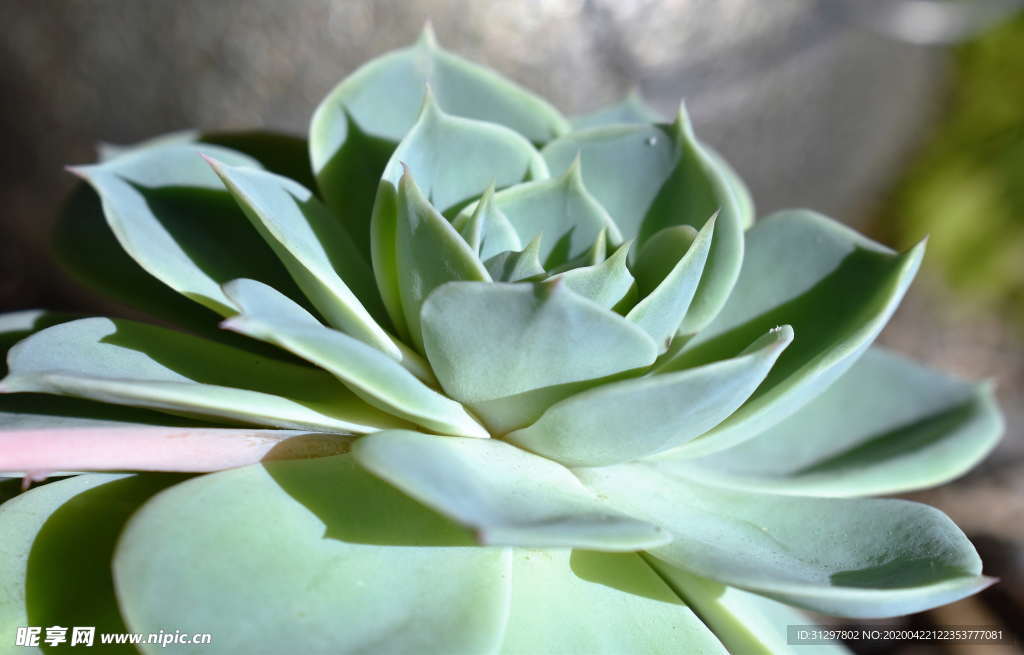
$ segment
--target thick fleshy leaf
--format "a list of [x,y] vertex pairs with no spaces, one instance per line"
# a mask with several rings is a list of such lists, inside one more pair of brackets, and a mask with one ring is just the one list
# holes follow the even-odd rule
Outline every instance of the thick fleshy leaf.
[[489,186],[505,187],[530,179],[543,179],[549,177],[546,163],[531,143],[515,131],[497,124],[468,119],[444,113],[428,91],[418,120],[396,149],[382,175],[382,179],[397,187],[406,170],[415,178],[432,205],[441,213],[458,208],[481,195]]
[[[277,462],[208,475],[182,483],[155,497],[133,516],[120,539],[113,565],[117,592],[129,630],[147,633],[173,626],[185,633],[212,633],[215,648],[220,652],[276,655],[294,650],[297,643],[310,655],[379,652],[424,652],[469,653],[492,652],[497,647],[507,613],[508,554],[503,549],[471,547],[470,535],[357,467],[347,455],[301,461]],[[170,652],[157,645],[142,646],[144,654]]]
[[569,470],[556,463],[499,441],[436,436],[408,431],[385,431],[366,436],[353,445],[352,454],[360,464],[417,500],[473,529],[482,544],[533,547],[579,547],[611,551],[631,551],[667,543],[666,534],[650,524],[633,519],[610,508],[584,487]]
[[38,310],[24,310],[0,314],[0,375],[6,375],[7,371],[5,357],[7,350],[17,342],[35,332],[60,323],[72,320],[77,317],[66,314],[36,309]]
[[668,349],[677,333],[684,324],[704,273],[712,245],[717,218],[713,216],[701,229],[685,252],[657,285],[630,310],[626,318],[642,327],[661,348],[662,353]]
[[551,277],[549,281],[558,280],[579,295],[603,307],[616,310],[625,307],[635,300],[636,292],[636,285],[627,265],[630,242],[619,247],[607,260],[596,250],[589,253],[592,258],[601,257],[602,261],[571,269]]
[[943,514],[933,508],[908,501],[884,499],[836,499],[762,494],[711,487],[639,463],[574,471],[585,484],[624,512],[663,526],[675,537],[671,544],[650,550],[651,554],[671,564],[709,578],[826,614],[862,618],[909,614],[957,600],[990,585],[994,580],[981,576],[981,561],[966,536]]
[[650,365],[656,356],[654,344],[642,330],[622,318],[582,298],[560,283],[450,283],[436,290],[424,304],[422,314],[426,354],[442,386],[451,397],[461,401],[476,402],[496,399],[556,385],[591,380]]
[[261,235],[273,249],[304,294],[331,325],[399,360],[403,356],[398,344],[377,321],[386,321],[386,312],[380,299],[371,268],[343,228],[325,207],[307,189],[287,178],[255,169],[225,165],[211,159],[210,163]]
[[353,392],[372,406],[432,430],[447,434],[486,438],[489,434],[466,411],[462,406],[427,386],[410,372],[385,354],[345,334],[320,325],[298,305],[269,287],[251,280],[239,280],[227,285],[226,294],[242,308],[242,313],[224,323],[225,327],[281,347],[333,374]]
[[749,397],[769,372],[779,355],[794,338],[789,326],[773,330],[750,345],[744,353],[734,358],[674,373],[643,377],[600,386],[554,404],[534,424],[506,435],[506,439],[531,451],[573,466],[599,466],[632,460],[677,446],[704,433],[726,418]]
[[316,182],[311,169],[309,158],[309,148],[306,139],[290,134],[269,130],[246,130],[242,131],[224,131],[204,132],[197,138],[200,143],[218,145],[247,155],[258,161],[265,169],[293,180],[304,187],[311,190],[316,188]]
[[[560,177],[521,184],[500,191],[494,195],[495,206],[514,228],[522,243],[528,242],[537,237],[541,238],[540,259],[545,268],[554,268],[580,255],[589,249],[603,230],[614,244],[621,243],[622,238],[612,218],[590,193],[584,185],[578,161]],[[468,221],[478,207],[472,204],[462,210],[458,221]]]
[[721,160],[695,138],[686,111],[682,108],[673,126],[640,125],[599,127],[566,135],[547,145],[542,152],[553,173],[565,170],[577,156],[581,157],[584,181],[596,198],[615,220],[625,238],[636,238],[641,249],[648,239],[663,228],[684,224],[700,229],[715,212],[719,212],[706,272],[702,277],[690,312],[682,328],[683,333],[695,333],[714,317],[726,301],[738,275],[743,255],[742,229],[751,222],[749,199],[742,198],[735,187],[741,183],[732,171],[722,166]]
[[542,277],[545,271],[539,260],[540,237],[531,240],[522,251],[506,251],[486,260],[485,265],[494,280],[505,282],[513,282]]
[[677,266],[679,262],[686,254],[697,236],[698,231],[689,225],[679,225],[665,228],[653,235],[635,257],[634,270],[640,290],[645,295],[655,290]]
[[989,385],[972,384],[929,369],[876,346],[868,350],[836,383],[793,415],[749,441],[706,458],[667,459],[657,464],[669,468],[684,467],[688,474],[717,484],[780,493],[822,496],[856,496],[898,493],[940,484],[965,473],[993,449],[1002,431],[1003,422]]
[[692,456],[712,453],[751,438],[787,416],[821,392],[851,366],[870,345],[898,305],[918,268],[923,252],[923,243],[904,254],[896,253],[823,216],[807,211],[788,211],[760,220],[747,234],[748,247],[741,278],[721,315],[671,360],[659,366],[661,370],[678,370],[731,356],[764,331],[780,324],[791,324],[797,337],[751,400],[711,433],[682,447]]
[[427,202],[408,171],[400,181],[397,200],[394,248],[397,274],[398,294],[409,335],[414,345],[422,352],[423,342],[421,309],[425,300],[434,289],[448,282],[457,281],[491,282],[491,278],[485,266],[452,225]]
[[[73,477],[35,488],[0,506],[0,531],[5,537],[0,543],[0,632],[13,645],[16,629],[21,626],[92,626],[100,633],[127,631],[119,611],[110,569],[110,562],[117,538],[127,518],[153,494],[181,479],[177,476],[137,476],[94,474]],[[133,653],[132,647],[104,646],[104,652]]]
[[506,251],[521,251],[522,242],[515,229],[501,210],[497,207],[494,199],[495,191],[492,184],[475,204],[472,213],[463,212],[454,218],[452,223],[474,251],[478,253],[481,259],[486,260]]
[[500,76],[441,49],[428,29],[416,45],[384,55],[366,64],[344,80],[322,101],[313,116],[310,134],[310,149],[314,170],[324,197],[343,219],[361,249],[368,247],[368,222],[374,198],[372,190],[379,180],[394,148],[416,122],[422,105],[425,87],[429,86],[439,106],[449,114],[498,124],[515,130],[533,143],[544,143],[568,129],[566,121],[551,105]]
[[504,655],[534,655],[545,653],[601,655],[658,654],[726,655],[727,651],[702,622],[636,553],[606,553],[576,550],[517,550],[513,552],[510,613],[500,653]]
[[744,655],[775,655],[794,652],[810,655],[849,655],[850,651],[837,642],[822,644],[801,644],[798,649],[793,649],[788,637],[788,626],[813,626],[814,620],[797,610],[776,601],[733,587],[729,587],[689,572],[652,557],[644,556],[646,560],[690,607],[694,609],[708,626],[722,641],[730,653],[740,653]]
[[183,295],[222,315],[229,315],[235,312],[221,292],[220,284],[231,279],[246,277],[262,280],[296,297],[301,297],[294,284],[271,250],[251,227],[217,176],[203,160],[201,154],[212,156],[230,165],[259,167],[256,160],[214,145],[172,144],[142,150],[121,156],[102,164],[74,168],[75,172],[85,178],[99,194],[108,224],[122,247],[148,273]]
[[600,109],[592,113],[572,118],[571,124],[574,131],[580,131],[585,129],[612,125],[633,124],[651,124],[663,122],[662,118],[657,111],[648,105],[634,88],[620,102]]
[[258,425],[331,432],[356,433],[406,426],[404,422],[366,405],[326,372],[264,358],[178,332],[130,321],[93,318],[61,324],[42,331],[17,344],[9,353],[9,374],[0,384],[1,392],[43,392],[148,408],[189,416],[214,417]]

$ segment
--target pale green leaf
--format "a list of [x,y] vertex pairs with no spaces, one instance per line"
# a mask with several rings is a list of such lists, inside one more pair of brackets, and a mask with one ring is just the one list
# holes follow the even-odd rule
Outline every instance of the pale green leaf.
[[645,559],[680,596],[683,600],[695,610],[731,653],[739,653],[746,655],[849,655],[850,651],[837,642],[821,644],[800,644],[795,647],[789,643],[789,627],[798,626],[814,629],[814,621],[804,613],[776,601],[737,588],[725,586],[646,555]]
[[747,214],[753,209],[737,190],[738,179],[731,170],[723,168],[721,160],[695,138],[685,111],[682,107],[675,123],[671,126],[621,125],[594,128],[566,135],[547,145],[542,152],[553,174],[566,169],[577,156],[581,157],[584,181],[595,197],[617,222],[624,238],[636,238],[638,247],[643,247],[648,239],[663,228],[684,224],[700,229],[715,212],[719,213],[706,272],[702,277],[690,312],[682,328],[683,333],[695,333],[715,316],[727,299],[738,275],[743,255],[742,229],[753,219]]
[[626,314],[626,318],[642,327],[660,347],[662,352],[667,350],[676,334],[685,323],[708,262],[709,253],[712,247],[717,218],[713,216],[701,229],[685,252],[657,285],[648,293]]
[[517,549],[513,555],[511,579],[511,607],[500,655],[537,655],[541,653],[608,655],[642,654],[647,655],[726,655],[727,651],[702,622],[636,553],[606,553],[576,550],[533,550]]
[[218,177],[202,159],[201,154],[212,156],[230,165],[258,167],[254,159],[214,145],[173,144],[145,149],[121,156],[102,164],[75,168],[75,172],[85,178],[99,194],[108,224],[122,247],[149,274],[183,295],[222,315],[231,315],[234,311],[220,289],[220,283],[240,277],[259,279],[297,298],[301,297],[290,277],[238,208]]
[[492,184],[474,205],[473,213],[463,212],[454,218],[452,223],[481,259],[488,259],[506,251],[518,251],[522,249],[522,242],[509,220],[497,207],[494,200],[494,187]]
[[532,547],[580,547],[611,551],[631,551],[667,543],[666,534],[650,524],[633,519],[610,508],[584,487],[569,470],[554,462],[499,441],[437,436],[408,431],[383,431],[360,439],[353,445],[352,454],[362,466],[433,509],[473,529],[481,544]]
[[259,170],[225,165],[210,158],[211,165],[224,182],[256,229],[272,248],[304,294],[331,325],[397,359],[403,358],[397,343],[378,322],[387,318],[377,291],[372,271],[343,228],[322,204],[305,188],[289,179]]
[[[537,237],[541,238],[540,259],[545,268],[555,268],[589,250],[601,232],[605,231],[612,242],[617,244],[623,241],[615,222],[584,185],[578,161],[560,177],[520,184],[497,192],[494,196],[494,205],[514,228],[521,242],[528,242]],[[469,204],[456,220],[465,221],[477,210],[477,204]]]
[[511,129],[496,124],[463,118],[443,113],[428,92],[419,119],[397,147],[383,173],[382,179],[397,187],[406,170],[414,177],[431,204],[441,212],[455,210],[481,195],[490,186],[505,187],[530,179],[543,179],[549,177],[546,163],[529,141]]
[[539,260],[540,237],[535,237],[522,251],[506,251],[486,260],[485,265],[494,280],[505,282],[516,282],[540,277],[544,275],[545,271]]
[[793,339],[792,329],[784,327],[771,331],[756,341],[740,356],[695,368],[668,374],[650,376],[602,385],[554,404],[534,424],[506,435],[506,439],[531,451],[573,466],[599,466],[632,460],[677,446],[704,433],[726,418],[749,397],[766,376],[780,354]]
[[226,294],[242,308],[241,314],[225,322],[225,327],[279,346],[331,373],[367,403],[383,411],[440,433],[487,438],[487,431],[470,416],[462,406],[429,387],[384,353],[349,336],[321,325],[300,307],[281,294],[266,286],[250,280],[238,280],[227,285]]
[[192,416],[226,419],[257,425],[330,432],[357,433],[407,425],[367,405],[326,372],[261,357],[192,336],[131,321],[93,318],[66,323],[43,330],[17,344],[9,354],[10,373],[0,384],[0,391],[53,393]]
[[834,615],[861,618],[893,616],[917,612],[963,598],[993,583],[981,575],[981,561],[970,542],[948,517],[932,507],[901,500],[820,498],[753,493],[707,486],[644,464],[625,464],[611,467],[576,469],[577,477],[614,506],[631,515],[660,525],[673,534],[673,543],[649,550],[653,555],[673,565],[723,583],[756,592],[796,606]]
[[[18,626],[92,626],[100,633],[127,631],[119,611],[109,563],[119,534],[127,518],[153,494],[182,478],[178,476],[90,474],[54,482],[31,490],[0,506],[0,532],[5,536],[0,542],[0,631],[11,646]],[[134,653],[134,648],[105,647],[105,652]],[[38,652],[49,652],[45,644]]]
[[[355,466],[347,455],[301,461],[278,462],[207,475],[178,485],[152,499],[132,517],[120,539],[113,564],[117,593],[128,629],[149,634],[171,626],[185,633],[212,633],[217,652],[275,655],[296,650],[315,655],[358,653],[490,653],[498,647],[507,614],[508,554],[502,549],[471,547],[470,535]],[[211,646],[146,647],[143,653],[202,652]]]
[[493,72],[458,57],[438,47],[432,36],[426,35],[412,47],[386,54],[366,64],[344,80],[323,100],[314,113],[310,130],[310,153],[321,191],[328,203],[341,217],[363,251],[369,246],[369,222],[374,199],[373,192],[396,145],[415,123],[422,106],[425,89],[429,86],[439,106],[448,114],[499,124],[516,131],[533,143],[543,143],[568,129],[567,123],[551,105]]
[[[601,260],[584,266],[574,268],[550,277],[549,281],[559,281],[579,295],[605,308],[617,310],[630,304],[636,297],[636,285],[627,265],[630,242],[621,246],[608,258],[604,259],[603,252],[595,248],[587,253],[589,262],[599,258]],[[603,244],[603,233],[597,245]]]
[[410,338],[415,346],[422,352],[424,339],[421,324],[421,307],[432,291],[447,282],[460,281],[490,282],[491,278],[485,266],[452,225],[427,202],[408,171],[402,178],[398,190],[394,246],[399,298]]
[[918,268],[923,252],[923,243],[904,254],[896,253],[823,216],[807,211],[788,211],[763,219],[747,232],[748,247],[741,278],[722,313],[675,358],[658,366],[662,370],[677,370],[731,356],[764,331],[780,324],[790,324],[798,336],[753,397],[720,427],[683,447],[690,456],[709,454],[749,439],[792,413],[822,391],[854,363],[875,338],[898,305]]
[[794,414],[747,442],[705,458],[660,461],[658,466],[685,467],[688,475],[706,476],[708,481],[735,487],[779,493],[822,496],[854,496],[899,493],[944,483],[968,471],[993,449],[1002,431],[1003,421],[989,386],[972,384],[929,369],[889,351],[875,347],[868,350],[835,384]]
[[599,307],[557,283],[450,283],[438,289],[427,299],[422,312],[426,353],[443,388],[452,398],[469,402],[487,401],[556,385],[590,380],[650,365],[655,357],[655,346],[643,331],[621,317]]

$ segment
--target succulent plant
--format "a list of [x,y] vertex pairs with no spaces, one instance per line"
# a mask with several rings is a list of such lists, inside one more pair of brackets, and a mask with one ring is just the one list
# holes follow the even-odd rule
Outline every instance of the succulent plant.
[[77,318],[37,311],[6,315],[0,329],[10,347],[0,401],[0,472],[40,484],[0,505],[0,635],[11,644],[16,626],[92,625],[109,632],[212,634],[212,645],[170,644],[175,653],[787,653],[785,625],[810,623],[796,607],[844,617],[882,617],[914,612],[962,598],[991,584],[970,541],[941,511],[904,500],[865,498],[936,485],[965,472],[995,445],[1002,424],[989,387],[947,377],[871,344],[901,300],[919,264],[924,245],[899,254],[811,211],[786,211],[755,221],[752,200],[732,167],[695,137],[685,110],[663,125],[635,99],[572,123],[528,91],[439,47],[428,30],[417,44],[370,61],[338,85],[315,111],[308,143],[271,133],[175,134],[129,148],[104,148],[100,163],[71,169],[84,180],[69,201],[56,235],[56,249],[67,269],[150,318]]

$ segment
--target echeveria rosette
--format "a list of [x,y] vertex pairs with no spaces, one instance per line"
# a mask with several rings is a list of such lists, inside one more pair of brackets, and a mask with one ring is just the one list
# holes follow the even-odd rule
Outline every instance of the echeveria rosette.
[[948,603],[989,585],[973,547],[950,520],[934,508],[899,500],[865,498],[940,484],[966,471],[993,447],[1002,425],[989,388],[949,378],[871,345],[907,289],[924,247],[897,254],[812,211],[782,212],[755,222],[749,194],[730,166],[695,138],[685,111],[662,125],[636,99],[571,124],[541,98],[439,48],[428,31],[418,44],[369,62],[334,89],[314,114],[307,165],[302,141],[277,135],[177,135],[105,154],[104,162],[74,169],[91,187],[76,190],[57,233],[58,253],[73,272],[165,324],[25,312],[0,317],[8,357],[0,404],[0,469],[12,477],[68,475],[0,504],[0,635],[24,625],[96,625],[107,631],[213,633],[213,646],[173,645],[174,652],[703,653],[786,653],[784,626],[809,621],[790,606],[850,617],[893,616]]

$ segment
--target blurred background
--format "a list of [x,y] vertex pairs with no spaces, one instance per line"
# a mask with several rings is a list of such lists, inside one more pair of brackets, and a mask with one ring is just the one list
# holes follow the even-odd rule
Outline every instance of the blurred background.
[[[1024,642],[1024,176],[1024,20],[1020,0],[531,0],[507,1],[411,0],[0,0],[0,129],[0,311],[38,307],[96,313],[122,312],[67,279],[50,259],[48,240],[57,210],[73,179],[62,167],[94,160],[98,141],[122,145],[186,127],[220,130],[263,127],[304,134],[313,108],[336,82],[370,57],[410,43],[430,18],[442,45],[493,68],[550,99],[567,114],[585,113],[620,99],[633,88],[668,118],[685,97],[699,136],[725,155],[751,187],[760,216],[784,207],[811,206],[901,249],[931,233],[926,266],[881,341],[936,366],[975,379],[995,378],[1009,425],[999,450],[975,471],[950,486],[910,496],[942,508],[972,537],[986,561],[986,573],[1003,579],[982,595],[940,610],[895,621],[913,627],[959,624],[1003,625]],[[864,642],[850,645],[863,653],[1013,653],[1018,647]]]

